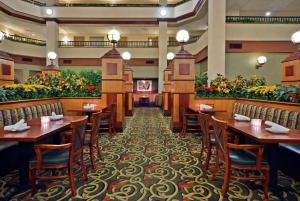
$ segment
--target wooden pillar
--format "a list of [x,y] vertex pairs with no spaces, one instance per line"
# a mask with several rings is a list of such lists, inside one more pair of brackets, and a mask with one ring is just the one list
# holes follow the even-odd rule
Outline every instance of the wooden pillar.
[[124,76],[125,84],[125,112],[126,116],[132,116],[133,112],[133,71],[129,66],[125,66]]
[[9,84],[13,84],[14,82],[14,60],[6,53],[2,51],[0,51],[0,85]]
[[195,78],[195,65],[194,67],[195,60],[194,56],[185,50],[181,49],[179,53],[175,57],[173,61],[172,77],[171,88],[171,107],[172,105],[171,112],[171,127],[173,131],[177,132],[181,131],[182,127],[182,113],[183,109],[188,108],[190,100],[194,98]]
[[286,58],[286,59],[282,61],[282,84],[287,85],[296,85],[300,84],[300,51],[293,53]]
[[110,108],[111,104],[116,104],[116,112],[115,127],[118,132],[122,131],[125,124],[124,118],[125,116],[125,93],[124,70],[124,65],[123,60],[119,53],[116,49],[113,49],[108,52],[102,57],[102,95],[105,100],[106,98],[108,108]]
[[163,114],[166,116],[170,116],[171,114],[171,88],[172,74],[173,62],[170,62],[168,66],[164,71],[164,79],[163,96]]

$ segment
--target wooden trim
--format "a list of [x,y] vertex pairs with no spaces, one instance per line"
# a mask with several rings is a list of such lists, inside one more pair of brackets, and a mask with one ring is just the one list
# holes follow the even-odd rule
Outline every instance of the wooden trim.
[[[20,64],[28,64],[33,65],[46,66],[46,59],[45,57],[41,57],[27,56],[23,55],[9,54],[13,59],[15,63]],[[28,58],[32,59],[32,62],[28,62],[23,60],[23,58]]]
[[[256,52],[275,53],[289,53],[296,52],[297,50],[296,46],[290,41],[235,41],[230,40],[226,41],[226,53],[247,53]],[[241,44],[242,48],[241,49],[237,49],[229,48],[229,43],[234,43]]]
[[205,47],[196,54],[195,55],[195,63],[201,62],[202,61],[208,58],[208,46]]

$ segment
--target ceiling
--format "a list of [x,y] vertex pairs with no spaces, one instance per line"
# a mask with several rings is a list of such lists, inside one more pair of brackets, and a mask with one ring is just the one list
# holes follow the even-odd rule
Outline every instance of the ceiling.
[[237,15],[246,16],[252,15],[253,16],[264,16],[266,11],[267,12],[272,12],[272,16],[300,16],[300,0],[227,0],[227,13],[232,13]]
[[[59,3],[62,4],[158,4],[162,3],[162,0],[59,0]],[[164,3],[171,4],[177,4],[185,1],[187,0],[163,0]]]

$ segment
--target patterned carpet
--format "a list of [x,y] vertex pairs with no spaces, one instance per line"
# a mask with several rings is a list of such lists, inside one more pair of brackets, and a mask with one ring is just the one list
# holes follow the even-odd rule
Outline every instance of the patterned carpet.
[[[181,139],[178,135],[173,133],[169,128],[169,118],[163,117],[159,109],[155,108],[139,108],[135,110],[134,117],[127,118],[127,127],[123,133],[118,133],[117,137],[111,138],[106,134],[101,137],[101,145],[104,159],[103,161],[97,160],[98,168],[95,172],[91,171],[88,175],[88,181],[83,182],[79,180],[79,172],[76,180],[78,196],[71,198],[68,179],[48,182],[42,182],[38,192],[34,197],[30,197],[29,190],[13,196],[10,200],[86,200],[95,201],[102,200],[106,201],[121,200],[127,200],[131,201],[142,200],[157,201],[168,200],[173,201],[206,200],[213,201],[222,200],[220,193],[223,180],[221,174],[217,176],[216,180],[212,182],[208,180],[208,175],[200,169],[202,161],[198,159],[201,146],[199,136],[191,134],[185,139]],[[255,184],[251,182],[230,181],[229,200],[246,200],[257,201],[262,200],[263,195],[260,183]],[[300,200],[300,183],[293,180],[280,173],[279,184],[287,190],[282,193],[284,200],[293,201]],[[18,176],[17,170],[0,179],[0,200],[14,193],[15,189],[11,186],[17,182]],[[270,200],[279,200],[279,199],[270,193]],[[89,164],[88,154],[85,159],[87,164]]]

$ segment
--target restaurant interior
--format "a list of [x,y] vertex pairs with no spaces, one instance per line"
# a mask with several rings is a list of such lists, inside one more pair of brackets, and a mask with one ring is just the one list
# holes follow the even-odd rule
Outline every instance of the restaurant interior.
[[74,0],[0,0],[0,186],[0,201],[39,200],[168,201],[189,201],[196,200],[219,201],[300,201],[300,0],[294,0]]

